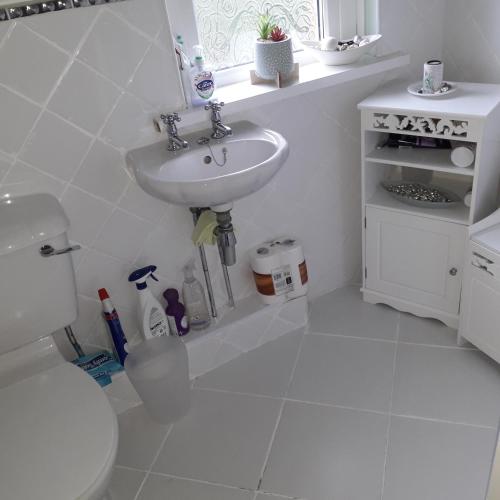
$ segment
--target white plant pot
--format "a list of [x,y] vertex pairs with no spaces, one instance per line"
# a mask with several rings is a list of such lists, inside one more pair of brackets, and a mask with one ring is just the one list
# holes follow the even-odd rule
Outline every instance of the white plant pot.
[[258,77],[268,80],[274,80],[279,72],[284,76],[289,76],[292,72],[294,67],[292,45],[292,41],[290,37],[285,38],[287,39],[278,42],[263,40],[257,40],[255,47],[255,70]]

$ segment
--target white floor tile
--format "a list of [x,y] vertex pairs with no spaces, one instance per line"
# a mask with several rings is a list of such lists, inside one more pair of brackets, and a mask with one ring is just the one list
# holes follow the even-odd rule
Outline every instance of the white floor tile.
[[261,486],[263,492],[275,493],[312,500],[346,499],[353,500],[379,500],[381,495],[382,477],[385,453],[388,416],[357,411],[291,402],[287,402],[282,415]]
[[484,500],[486,491],[496,431],[460,425],[393,417],[391,423],[389,451],[383,500]]
[[321,335],[306,335],[288,395],[290,399],[331,404],[355,408],[385,412],[389,412],[392,386],[395,343]]
[[399,336],[399,341],[421,344],[457,347],[457,331],[445,325],[438,320],[422,318],[406,313],[401,313]]
[[195,389],[192,393],[192,406],[188,415],[175,424],[153,469],[156,472],[202,480],[244,488],[256,488],[279,413],[281,400],[252,396],[240,395]]
[[172,478],[155,474],[151,474],[146,481],[137,500],[240,500],[252,500],[253,496],[251,492],[238,489],[225,487],[179,479]]
[[107,492],[109,500],[134,500],[141,484],[146,474],[147,473],[128,469],[116,467],[114,470]]
[[116,464],[142,470],[148,470],[151,466],[154,459],[157,454],[169,427],[165,425],[158,424],[150,419],[142,405],[140,405],[118,415],[119,429],[119,443]]
[[497,426],[500,414],[500,370],[497,364],[478,351],[400,344],[398,348],[393,407],[393,413],[487,426]]
[[196,382],[196,387],[219,389],[236,392],[282,397],[286,392],[303,333],[299,331],[288,334],[259,348],[242,355],[235,359],[199,378]]
[[358,287],[349,286],[335,291],[316,300],[311,304],[310,313],[310,332],[327,333],[349,336],[394,340],[397,334],[397,327],[399,316],[398,312],[386,306],[369,304],[362,301]]

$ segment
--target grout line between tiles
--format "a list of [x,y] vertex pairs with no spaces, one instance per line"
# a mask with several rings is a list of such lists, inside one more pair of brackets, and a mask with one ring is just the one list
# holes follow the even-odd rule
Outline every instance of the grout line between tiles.
[[341,405],[329,403],[309,401],[296,399],[286,397],[282,398],[287,402],[297,403],[310,405],[315,406],[319,406],[329,408],[334,408],[352,411],[367,413],[386,416],[390,415],[389,412],[385,412],[377,410],[359,408]]
[[[281,396],[273,396],[253,393],[241,392],[215,388],[201,387],[193,385],[191,390],[205,391],[221,393],[226,394],[232,394],[236,395],[253,397],[269,399],[276,400],[281,400],[285,399]],[[196,380],[202,376],[197,377],[193,379],[193,383],[196,383]],[[241,354],[246,354],[245,352]]]
[[147,480],[149,476],[149,474],[147,471],[134,497],[134,500],[137,500]]
[[171,424],[164,437],[148,469],[147,470],[148,474],[152,470],[168,438],[171,433],[174,426],[174,424]]
[[328,337],[343,338],[357,340],[367,340],[375,342],[380,342],[391,343],[393,344],[397,342],[397,340],[383,339],[377,338],[365,337],[349,335],[338,334],[334,333],[312,332],[308,332],[307,335],[312,335]]
[[282,400],[278,416],[270,441],[266,454],[266,456],[261,471],[257,488],[257,490],[260,490],[266,468],[267,468],[272,448],[282,416],[284,408],[286,401],[286,397],[293,379],[298,362],[302,349],[303,341],[304,343],[305,333],[308,329],[308,321],[305,326],[304,331],[300,340],[295,359],[285,391],[285,396]]
[[128,466],[120,465],[114,465],[114,468],[127,470],[144,473],[147,473],[147,470],[140,469]]
[[396,341],[393,359],[392,374],[392,380],[390,397],[389,408],[389,415],[387,424],[386,435],[386,442],[384,459],[384,463],[382,475],[381,496],[381,500],[383,500],[385,491],[386,474],[387,470],[389,449],[389,445],[391,424],[391,417],[393,405],[393,397],[394,397],[397,362],[398,349],[400,333],[401,321],[401,313],[399,313],[398,321],[396,331]]
[[456,345],[458,346],[449,345],[451,346],[432,344],[426,344],[414,342],[402,341],[398,341],[399,344],[404,345],[416,346],[423,347],[427,347],[445,349],[457,350],[466,351],[478,351],[478,349],[474,347],[463,347]]
[[133,500],[137,500],[142,490],[144,485],[151,474],[151,471],[155,464],[173,428],[173,424],[171,424],[164,437],[149,467],[146,472],[146,474]]
[[286,402],[285,399],[282,399],[277,419],[273,430],[264,461],[260,474],[256,491],[259,491],[261,487],[265,471],[267,467],[271,452],[277,432],[282,416],[284,408]]
[[448,420],[435,418],[395,413],[391,413],[391,416],[394,417],[403,418],[413,420],[420,420],[430,422],[452,425],[456,425],[461,426],[475,428],[489,430],[493,430],[497,431],[499,429],[495,426],[491,426],[478,424],[473,424],[465,422],[455,421]]
[[247,488],[240,487],[232,485],[228,485],[223,483],[210,481],[199,479],[194,478],[187,476],[182,476],[165,473],[157,472],[150,471],[149,474],[153,476],[157,476],[166,477],[179,480],[192,482],[200,484],[215,486],[222,487],[234,490],[241,491],[250,492],[254,492],[254,490]]

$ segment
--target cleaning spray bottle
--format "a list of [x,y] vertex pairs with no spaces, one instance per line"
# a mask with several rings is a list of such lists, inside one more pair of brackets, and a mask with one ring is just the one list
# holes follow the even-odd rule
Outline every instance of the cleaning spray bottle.
[[98,295],[102,303],[104,317],[108,325],[120,364],[123,366],[128,353],[127,348],[127,340],[124,334],[119,318],[118,314],[113,304],[110,299],[108,292],[105,288],[98,289]]
[[199,281],[194,277],[195,261],[192,257],[185,265],[183,268],[184,275],[183,292],[183,298],[186,309],[190,327],[194,330],[201,330],[208,327],[210,324],[210,317],[205,296],[203,287]]
[[169,335],[169,329],[167,317],[161,305],[153,295],[147,286],[147,279],[151,277],[154,281],[159,281],[153,274],[158,267],[151,265],[134,271],[128,278],[129,282],[135,283],[139,296],[138,321],[141,326],[144,338],[148,340],[154,337]]
[[200,106],[204,105],[212,98],[215,91],[215,84],[214,75],[210,68],[206,66],[203,51],[203,47],[200,45],[194,45],[193,49],[195,53],[195,57],[193,63],[190,73],[190,77],[192,96],[192,102],[193,106]]

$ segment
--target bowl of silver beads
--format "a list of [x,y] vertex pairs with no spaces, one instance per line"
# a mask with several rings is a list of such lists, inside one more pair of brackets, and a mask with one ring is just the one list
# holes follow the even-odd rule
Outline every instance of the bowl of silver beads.
[[356,36],[352,39],[341,41],[335,41],[336,43],[326,45],[320,41],[303,41],[301,42],[307,52],[320,62],[325,65],[331,66],[351,64],[356,62],[364,55],[370,51],[383,36],[377,33],[377,35],[361,36]]

